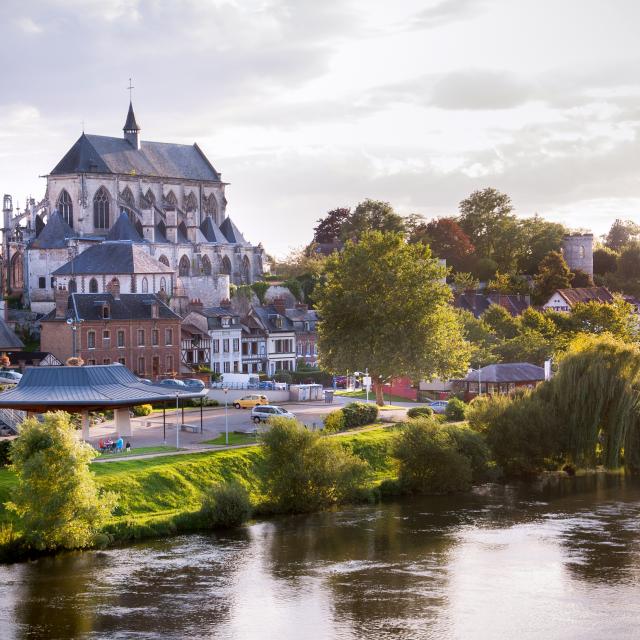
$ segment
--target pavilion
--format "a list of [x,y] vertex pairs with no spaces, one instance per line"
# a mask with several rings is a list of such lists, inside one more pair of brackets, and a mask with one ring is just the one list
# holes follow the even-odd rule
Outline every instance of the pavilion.
[[[82,417],[82,434],[84,441],[89,438],[89,412],[108,409],[114,410],[115,430],[122,436],[131,436],[130,408],[137,405],[162,402],[166,404],[186,399],[203,398],[208,394],[206,389],[198,391],[182,390],[143,382],[122,364],[102,365],[50,367],[27,367],[21,380],[15,387],[0,394],[0,408],[19,410],[32,414],[60,410],[70,413],[80,413]],[[202,428],[202,402],[200,415]]]

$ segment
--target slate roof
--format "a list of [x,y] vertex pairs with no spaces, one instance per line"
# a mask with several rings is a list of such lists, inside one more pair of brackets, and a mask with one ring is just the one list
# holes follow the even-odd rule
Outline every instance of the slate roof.
[[138,125],[136,121],[135,116],[132,105],[132,102],[130,101],[127,117],[125,124],[122,131],[140,131],[140,127]]
[[[275,307],[271,305],[259,306],[252,307],[252,310],[255,314],[265,330],[269,332],[289,332],[294,330],[293,322],[288,318],[278,313]],[[278,316],[282,318],[282,325],[280,328],[276,324],[276,319]]]
[[235,225],[232,221],[228,216],[220,225],[220,229],[226,238],[229,243],[234,244],[248,244],[242,234]]
[[230,308],[226,307],[207,307],[197,310],[197,312],[206,317],[209,330],[210,329],[222,329],[222,318],[227,317],[231,318],[231,322],[229,326],[224,328],[229,328],[240,329],[239,314],[235,312]]
[[18,350],[24,348],[24,344],[11,328],[4,320],[0,319],[0,350],[4,351],[7,350]]
[[[175,389],[141,382],[128,368],[118,364],[75,367],[68,366],[56,367],[27,367],[21,380],[15,387],[0,394],[0,407],[28,409],[43,411],[54,407],[67,409],[109,406],[114,407],[123,407],[168,400],[175,400]],[[186,398],[205,397],[207,390],[197,391],[180,391],[180,396]]]
[[489,294],[470,292],[465,292],[460,294],[456,294],[454,298],[454,306],[471,312],[477,319],[488,309],[491,304],[497,304],[507,309],[512,316],[520,316],[530,305],[530,297],[521,295],[493,293]]
[[556,292],[564,298],[571,307],[578,303],[587,303],[593,301],[603,303],[612,303],[614,298],[610,291],[605,287],[585,287],[587,288],[564,289],[558,289]]
[[64,220],[61,214],[57,211],[53,211],[49,217],[47,223],[39,234],[30,244],[30,248],[41,249],[49,249],[64,248],[68,246],[69,239],[76,237],[76,233]]
[[225,243],[225,245],[228,241],[222,231],[209,215],[207,216],[200,225],[200,230],[208,242]]
[[131,222],[127,213],[123,211],[109,231],[106,237],[106,240],[116,241],[117,240],[128,240],[134,242],[145,242]]
[[[511,383],[540,381],[544,380],[544,368],[528,363],[504,363],[485,366],[480,369],[480,378],[482,383]],[[474,370],[464,378],[464,382],[478,382],[478,378],[479,374],[478,370]]]
[[187,179],[220,182],[220,176],[200,149],[197,144],[189,145],[144,141],[140,142],[140,149],[136,149],[125,138],[87,134],[83,133],[51,172],[51,175],[86,173],[103,173],[136,175],[165,178]]
[[297,325],[308,321],[310,331],[315,331],[317,320],[318,322],[318,315],[316,311],[317,310],[309,309],[296,308],[285,309],[285,316],[294,323],[295,330],[304,330]]
[[73,259],[53,272],[54,276],[79,274],[116,274],[173,273],[172,269],[150,256],[141,246],[130,241],[106,241],[88,248]]

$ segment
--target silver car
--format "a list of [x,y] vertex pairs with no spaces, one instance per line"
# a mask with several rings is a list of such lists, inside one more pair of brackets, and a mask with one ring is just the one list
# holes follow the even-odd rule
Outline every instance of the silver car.
[[448,405],[448,401],[444,400],[438,400],[431,402],[428,406],[432,409],[435,414],[444,414]]
[[254,407],[251,412],[252,419],[255,424],[259,424],[261,422],[267,422],[270,418],[277,417],[295,419],[295,415],[281,407],[273,405],[260,405]]

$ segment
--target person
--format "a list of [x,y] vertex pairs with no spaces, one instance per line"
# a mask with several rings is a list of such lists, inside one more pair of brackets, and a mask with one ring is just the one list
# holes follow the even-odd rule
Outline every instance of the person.
[[122,438],[123,437],[119,437],[116,444],[117,451],[122,451],[124,446],[124,442]]
[[101,452],[105,450],[105,445],[103,437],[102,439],[101,437],[98,444],[98,448]]
[[130,453],[131,451],[131,445],[129,441],[127,441],[125,447],[126,453]]

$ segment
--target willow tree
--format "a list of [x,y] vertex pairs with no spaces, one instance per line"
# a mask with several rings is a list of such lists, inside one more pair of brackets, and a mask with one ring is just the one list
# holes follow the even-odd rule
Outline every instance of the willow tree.
[[429,378],[437,376],[445,378],[464,373],[468,365],[469,345],[463,338],[462,323],[450,304],[451,292],[445,283],[446,269],[433,258],[430,249],[421,243],[408,244],[400,233],[383,233],[376,231],[365,233],[357,243],[348,242],[340,254],[333,254],[327,261],[324,281],[318,296],[318,309],[321,320],[319,327],[319,346],[323,366],[333,371],[368,370],[373,379],[378,405],[383,403],[383,382],[394,377]]

